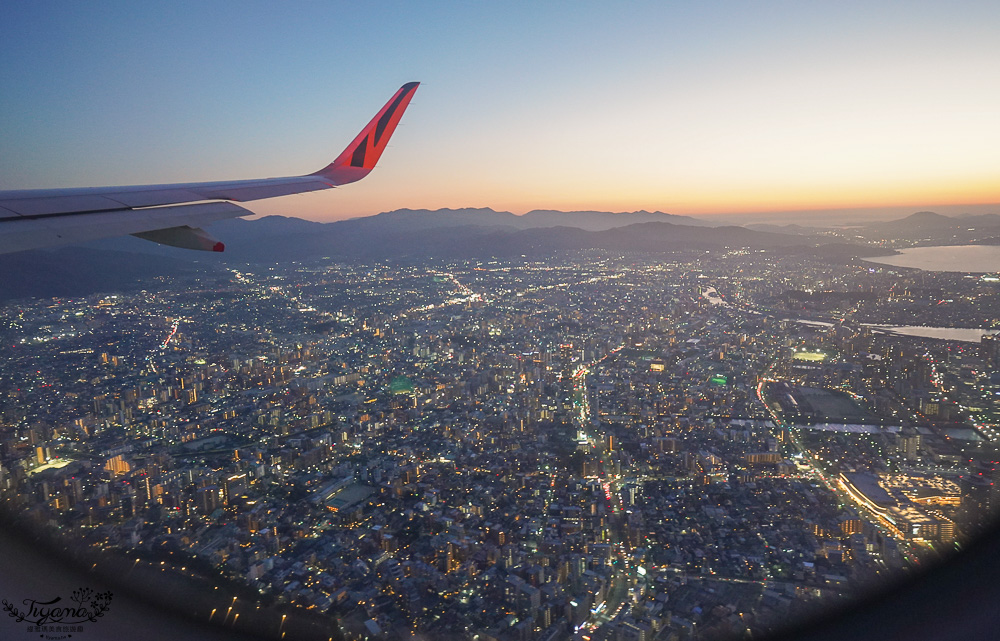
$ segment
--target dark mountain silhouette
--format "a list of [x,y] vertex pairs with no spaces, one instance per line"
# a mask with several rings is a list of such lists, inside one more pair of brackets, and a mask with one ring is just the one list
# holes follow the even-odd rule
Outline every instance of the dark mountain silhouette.
[[488,208],[466,208],[460,209],[417,210],[401,209],[337,223],[348,227],[371,228],[391,228],[397,231],[473,225],[487,227],[505,227],[515,229],[524,229],[554,227],[570,227],[592,231],[599,231],[645,222],[665,222],[697,226],[712,226],[708,223],[691,217],[644,211],[618,213],[594,211],[578,211],[534,210],[520,216],[504,211],[498,211]]
[[955,218],[965,225],[972,227],[979,227],[1000,228],[1000,215],[996,214],[963,214]]
[[982,242],[986,237],[1000,233],[1000,216],[993,214],[966,215],[951,217],[928,211],[920,211],[900,219],[875,223],[860,229],[861,233],[868,238],[883,238],[907,240],[919,240],[943,244],[953,244]]
[[[322,256],[351,260],[376,260],[468,259],[525,255],[541,257],[560,251],[596,249],[618,252],[661,252],[689,250],[700,251],[740,248],[769,249],[786,254],[807,254],[845,260],[855,256],[885,255],[886,249],[844,243],[819,245],[811,238],[788,234],[759,232],[736,226],[710,228],[662,223],[641,223],[608,230],[595,232],[569,227],[536,228],[519,230],[503,227],[466,226],[410,231],[358,231],[333,225],[322,235],[291,235],[280,239],[269,233],[265,238],[246,238],[231,252],[224,254],[231,260],[297,260]],[[260,243],[270,243],[269,250]]]
[[[656,212],[567,212],[537,210],[521,216],[485,208],[425,210],[400,209],[372,216],[328,223],[319,223],[280,216],[269,216],[249,220],[238,218],[220,221],[208,227],[208,231],[226,244],[225,254],[193,253],[201,263],[246,262],[302,260],[327,257],[356,260],[432,257],[464,257],[596,248],[658,251],[681,248],[685,244],[704,249],[728,246],[777,246],[807,242],[801,237],[752,231],[739,227],[707,227],[699,221],[699,226],[673,223],[695,219]],[[90,248],[153,254],[191,261],[192,252],[153,244],[134,238],[110,238],[87,244]],[[638,226],[638,230],[622,234],[612,232]],[[555,225],[550,223],[564,220],[575,224]],[[643,233],[641,225],[652,225]]]
[[[655,251],[680,248],[709,249],[723,247],[772,247],[811,243],[803,236],[751,230],[735,226],[713,227],[683,225],[666,222],[644,222],[592,231],[571,225],[521,228],[504,221],[524,225],[512,214],[485,209],[428,211],[398,210],[374,216],[325,224],[278,216],[220,221],[208,227],[209,232],[226,243],[227,248],[224,254],[193,252],[157,245],[131,237],[107,239],[88,244],[89,248],[152,253],[182,260],[196,257],[200,262],[277,261],[331,257],[379,259],[401,256],[504,255],[527,249],[534,251],[599,248],[627,251]],[[610,217],[632,215],[583,212],[584,225],[589,219],[594,225]],[[543,213],[537,215],[540,221],[564,215],[571,217],[579,212]]]
[[660,222],[683,225],[709,227],[714,225],[702,220],[690,217],[642,210],[634,212],[615,213],[592,211],[578,211],[566,212],[551,210],[532,210],[520,217],[523,222],[522,228],[547,227],[573,227],[590,231],[599,231],[641,223]]
[[953,228],[962,224],[961,222],[953,218],[933,212],[927,211],[921,211],[899,219],[876,224],[869,227],[870,228],[909,229],[917,228],[922,229],[944,229]]
[[[726,247],[773,247],[810,244],[804,237],[748,230],[740,227],[697,227],[661,222],[645,222],[598,231],[565,226],[518,229],[512,226],[477,224],[430,226],[410,224],[386,225],[384,220],[357,219],[303,229],[296,223],[289,223],[283,231],[284,219],[270,218],[266,231],[254,228],[255,221],[225,221],[213,226],[211,231],[228,244],[224,257],[227,261],[280,261],[332,257],[348,260],[363,259],[467,258],[527,254],[537,255],[556,251],[598,248],[616,251],[670,251],[680,249],[714,249]],[[478,210],[469,217],[480,222],[493,222],[497,219]],[[458,220],[453,211],[443,215],[434,211],[432,218],[453,222]]]
[[[281,262],[327,258],[342,260],[384,260],[465,259],[524,255],[543,256],[559,251],[597,249],[619,252],[698,251],[738,248],[772,249],[786,254],[807,251],[831,260],[880,254],[886,251],[852,245],[820,245],[812,230],[801,226],[713,227],[695,219],[656,212],[615,213],[591,211],[566,212],[538,209],[521,216],[485,208],[425,210],[402,209],[328,224],[281,216],[218,221],[207,230],[226,244],[228,250],[221,254],[180,250],[129,237],[99,240],[80,248],[27,252],[0,256],[0,300],[28,296],[77,296],[98,291],[128,290],[158,276],[174,276],[196,267],[242,263]],[[1000,215],[992,214],[951,217],[929,212],[919,212],[898,220],[875,223],[857,230],[868,238],[900,238],[942,243],[957,242],[1000,243]]]
[[76,247],[67,247],[54,250],[37,250],[0,255],[0,300],[34,297],[78,297],[97,292],[120,291],[135,291],[147,286],[157,277],[171,277],[193,272],[195,264],[190,260],[181,260],[168,256]]
[[752,223],[744,226],[748,229],[759,231],[788,234],[797,235],[807,235],[814,234],[822,230],[822,228],[814,227],[807,227],[795,224],[790,224],[782,225],[763,223]]
[[399,209],[370,216],[329,223],[345,229],[358,230],[378,230],[405,231],[451,227],[469,226],[521,228],[522,218],[510,212],[499,212],[489,208],[465,208],[463,209],[449,209],[427,210]]
[[[597,249],[619,252],[703,251],[730,248],[784,248],[787,252],[816,245],[809,236],[757,231],[735,226],[709,227],[664,222],[682,218],[656,212],[625,213],[536,211],[522,216],[485,209],[454,210],[398,210],[369,217],[329,223],[319,223],[279,216],[219,221],[207,229],[228,246],[224,253],[194,252],[159,245],[131,237],[104,239],[79,248],[0,255],[0,268],[7,277],[0,295],[3,299],[24,296],[77,296],[96,291],[131,289],[152,277],[177,275],[196,267],[246,263],[303,261],[324,258],[347,261],[362,260],[395,260],[412,262],[430,259],[466,259],[528,255],[543,257],[559,251]],[[598,229],[548,224],[562,219]],[[623,225],[616,223],[636,220],[646,221]]]

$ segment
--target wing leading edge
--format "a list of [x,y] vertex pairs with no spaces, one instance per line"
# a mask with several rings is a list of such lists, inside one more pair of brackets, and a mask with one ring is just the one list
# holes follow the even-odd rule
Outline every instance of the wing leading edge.
[[357,181],[367,176],[375,166],[420,83],[412,82],[403,85],[338,157],[323,169],[308,175],[250,180],[113,187],[0,191],[0,254],[130,234],[165,244],[194,249],[221,251],[225,248],[197,226],[224,218],[252,215],[250,211],[234,203],[327,189]]

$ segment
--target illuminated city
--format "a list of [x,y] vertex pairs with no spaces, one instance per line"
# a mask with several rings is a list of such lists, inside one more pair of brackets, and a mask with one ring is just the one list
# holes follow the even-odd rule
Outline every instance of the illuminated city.
[[0,368],[3,503],[26,521],[93,550],[116,550],[129,558],[129,571],[236,582],[249,590],[193,613],[232,624],[261,605],[286,608],[272,626],[282,633],[300,618],[325,613],[330,636],[347,638],[598,639],[697,639],[766,631],[955,550],[985,523],[996,474],[992,451],[999,350],[990,336],[975,344],[894,334],[880,328],[946,290],[957,306],[995,296],[995,280],[760,250],[619,255],[590,249],[547,257],[408,265],[330,262],[212,268],[146,285],[141,292],[13,302],[3,307],[1,336],[9,355]]
[[1000,252],[999,2],[994,1],[666,2],[181,2],[0,2],[0,454],[0,638],[28,641],[870,641],[964,641],[1000,638]]

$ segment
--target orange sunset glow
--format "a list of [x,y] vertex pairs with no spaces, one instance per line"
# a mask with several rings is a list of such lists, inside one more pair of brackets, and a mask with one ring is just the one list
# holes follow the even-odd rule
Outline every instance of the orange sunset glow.
[[[195,8],[184,20],[152,8],[147,14],[100,17],[72,8],[57,25],[38,31],[42,16],[11,14],[11,35],[0,43],[6,59],[0,105],[5,121],[19,123],[0,132],[0,189],[203,181],[309,173],[327,165],[398,86],[414,79],[423,83],[377,167],[365,181],[331,192],[260,202],[253,211],[329,221],[399,209],[485,207],[521,213],[534,209],[644,211],[705,215],[841,209],[876,218],[882,209],[983,208],[1000,201],[1000,134],[993,105],[1000,104],[998,9],[994,3],[966,2],[961,9],[920,2],[900,6],[853,2],[824,6],[770,5],[762,8],[729,2],[695,7],[682,3],[637,3],[630,12],[586,2],[571,13],[550,6],[418,8],[396,3],[375,19],[362,7],[337,6],[336,16],[270,15],[267,20],[228,14],[224,42],[201,37],[219,17]],[[113,48],[94,36],[110,30],[122,35]]]

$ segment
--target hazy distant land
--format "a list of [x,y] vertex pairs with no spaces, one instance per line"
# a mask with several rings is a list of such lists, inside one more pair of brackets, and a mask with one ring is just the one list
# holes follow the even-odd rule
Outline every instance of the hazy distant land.
[[[847,229],[833,226],[843,220],[821,217],[796,219],[796,224],[719,225],[721,218],[679,216],[661,212],[533,211],[523,215],[483,208],[428,210],[400,209],[375,215],[328,223],[278,216],[218,221],[207,230],[226,244],[226,253],[216,254],[171,248],[131,237],[103,239],[78,247],[24,252],[0,256],[0,270],[7,276],[0,284],[0,300],[28,297],[78,296],[100,291],[125,291],[139,288],[151,277],[176,275],[200,268],[233,264],[280,263],[328,258],[344,261],[424,262],[430,260],[474,260],[522,256],[544,259],[558,252],[590,250],[644,253],[747,250],[809,255],[835,263],[875,256],[880,264],[960,271],[1000,271],[1000,249],[992,247],[963,248],[969,264],[954,265],[955,250],[906,250],[901,255],[884,257],[904,245],[1000,244],[1000,214],[973,214],[951,217],[932,212],[918,212],[897,220],[881,221]],[[944,252],[933,266],[920,261]],[[917,263],[906,262],[912,251]]]

